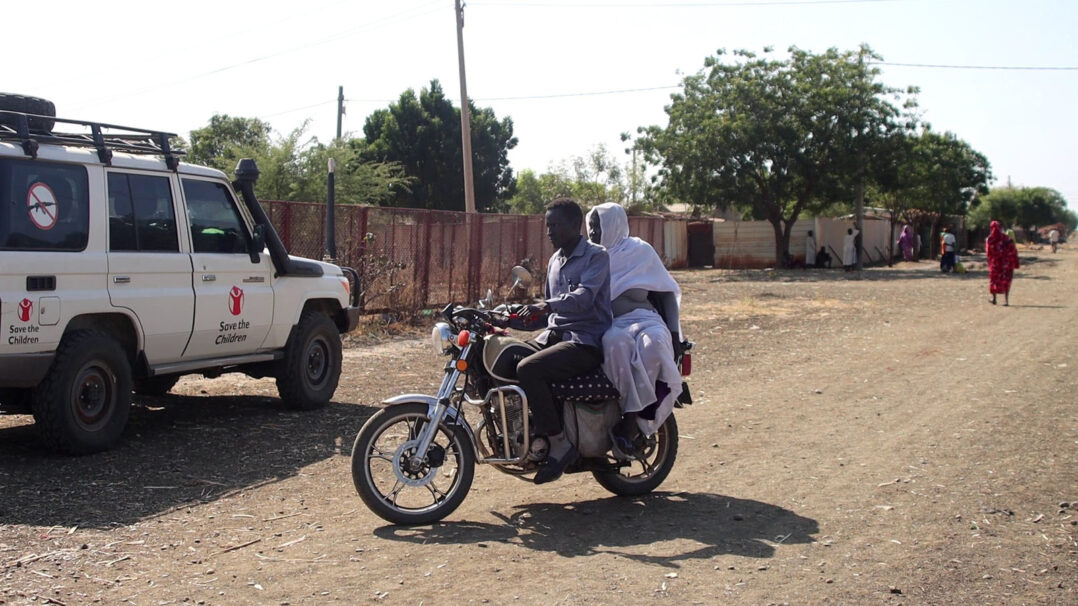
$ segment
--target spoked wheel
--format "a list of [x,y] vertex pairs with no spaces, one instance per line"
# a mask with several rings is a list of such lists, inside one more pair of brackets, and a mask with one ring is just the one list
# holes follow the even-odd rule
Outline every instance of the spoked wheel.
[[630,465],[623,467],[617,472],[593,472],[594,478],[605,488],[618,496],[636,496],[650,493],[664,481],[672,469],[676,458],[678,447],[678,428],[672,412],[655,434],[648,438],[642,453],[631,461]]
[[367,506],[380,517],[395,524],[412,525],[428,524],[440,520],[455,510],[466,497],[474,476],[474,451],[467,432],[460,426],[441,424],[426,454],[420,456],[417,451],[422,432],[429,422],[427,404],[406,403],[391,406],[376,413],[364,425],[357,436],[352,451],[352,476],[356,490]]

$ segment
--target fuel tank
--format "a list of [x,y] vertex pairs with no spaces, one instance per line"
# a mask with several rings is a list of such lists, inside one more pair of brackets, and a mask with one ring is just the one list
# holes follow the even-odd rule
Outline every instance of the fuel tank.
[[518,381],[516,370],[517,365],[522,359],[538,350],[522,340],[510,336],[494,334],[486,337],[483,352],[483,364],[488,373],[496,379],[514,383]]

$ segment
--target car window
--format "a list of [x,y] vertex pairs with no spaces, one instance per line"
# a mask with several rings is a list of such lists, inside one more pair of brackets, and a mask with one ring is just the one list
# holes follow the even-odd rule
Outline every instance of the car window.
[[249,236],[241,216],[229,189],[223,183],[193,179],[183,179],[183,188],[188,211],[194,252],[219,253],[238,253],[247,254]]
[[174,206],[168,177],[113,172],[108,174],[109,206],[110,216],[109,227],[111,251],[145,251],[178,252],[178,240]]
[[88,176],[85,167],[43,161],[0,158],[0,249],[78,251],[86,249],[89,227],[89,207]]

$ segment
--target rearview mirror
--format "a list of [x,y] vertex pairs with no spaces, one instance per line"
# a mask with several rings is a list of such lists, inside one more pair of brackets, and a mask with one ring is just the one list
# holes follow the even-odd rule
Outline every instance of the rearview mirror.
[[261,254],[264,250],[266,245],[265,234],[265,227],[261,224],[256,224],[253,229],[250,254],[250,259],[252,263],[256,264],[260,262]]
[[514,280],[512,286],[513,289],[527,286],[531,283],[532,277],[529,271],[525,268],[519,265],[513,267],[511,270],[511,275]]

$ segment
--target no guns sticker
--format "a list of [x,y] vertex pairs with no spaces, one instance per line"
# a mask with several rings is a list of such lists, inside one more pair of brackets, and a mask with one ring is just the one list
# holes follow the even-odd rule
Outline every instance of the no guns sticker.
[[29,217],[35,226],[42,230],[48,230],[55,226],[58,218],[56,197],[52,189],[46,184],[42,182],[36,182],[28,189],[27,202]]

